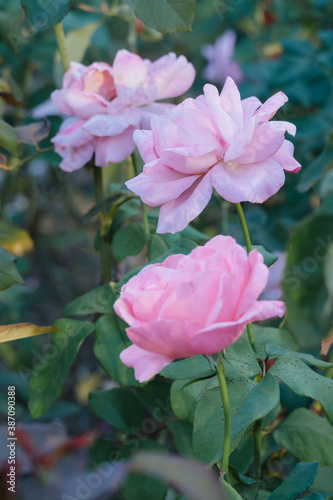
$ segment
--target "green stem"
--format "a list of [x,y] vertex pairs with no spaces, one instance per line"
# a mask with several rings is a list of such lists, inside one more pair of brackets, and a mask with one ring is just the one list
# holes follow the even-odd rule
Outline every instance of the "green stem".
[[[254,429],[254,467],[255,477],[258,482],[261,475],[261,428],[262,422],[260,420],[256,422]],[[236,203],[236,208],[245,241],[246,247],[248,254],[252,249],[252,247],[249,233],[241,203]],[[247,324],[247,329],[249,341],[253,350],[255,354],[257,354],[252,326],[252,323]]]
[[249,232],[247,226],[246,221],[242,207],[240,203],[236,203],[236,208],[239,219],[244,237],[247,250],[248,254],[252,249],[252,247]]
[[[250,253],[252,249],[252,247],[249,233],[241,203],[235,203],[237,212],[240,222],[242,230],[246,245],[247,252]],[[255,343],[252,326],[253,325],[249,324],[247,326],[248,337],[252,348],[255,353],[256,353]]]
[[[108,240],[106,232],[105,234],[104,219],[105,213],[101,212],[99,217],[100,223],[100,248],[101,256],[100,279],[102,284],[106,284],[110,282],[111,276],[111,249]],[[101,203],[104,199],[103,179],[102,176],[103,172],[103,168],[99,167],[93,166],[94,181],[95,195],[97,204]]]
[[[142,216],[143,222],[144,230],[147,240],[149,239],[150,233],[148,218],[145,204],[140,200]],[[132,156],[132,162],[135,176],[139,176],[139,173],[135,157],[135,153],[133,153]]]
[[259,420],[255,423],[254,430],[254,476],[257,482],[261,481],[260,480],[261,474],[261,443],[262,435],[261,430],[262,422],[263,421]]
[[225,474],[225,479],[228,480],[228,471],[230,448],[231,422],[230,410],[228,394],[226,382],[224,375],[224,368],[221,356],[219,353],[218,362],[218,370],[217,374],[220,387],[224,411],[224,436],[223,453],[221,465],[221,469]]
[[65,37],[63,27],[61,22],[54,26],[54,30],[57,43],[64,71],[65,72],[70,68],[70,64],[67,52],[66,45]]

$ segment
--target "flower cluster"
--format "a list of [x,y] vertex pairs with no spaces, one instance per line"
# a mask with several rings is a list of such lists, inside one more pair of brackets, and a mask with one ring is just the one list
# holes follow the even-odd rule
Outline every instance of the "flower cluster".
[[280,91],[262,104],[255,96],[242,100],[237,87],[232,79],[228,78],[220,95],[213,85],[207,84],[204,88],[204,94],[195,99],[187,99],[163,116],[153,116],[151,124],[151,131],[135,131],[134,138],[145,164],[143,173],[127,182],[127,187],[139,196],[147,204],[153,207],[161,206],[157,233],[180,232],[203,210],[210,200],[213,188],[227,201],[235,203],[245,201],[261,203],[277,192],[283,184],[285,179],[284,171],[297,172],[301,167],[293,156],[294,147],[292,143],[285,139],[285,132],[295,136],[296,129],[293,124],[283,121],[270,121],[280,107],[287,101],[287,97]]
[[114,308],[117,314],[128,323],[127,334],[133,344],[121,353],[121,359],[126,365],[134,368],[136,378],[141,382],[148,380],[176,358],[185,358],[199,354],[213,354],[221,351],[239,338],[248,323],[277,316],[283,316],[285,310],[283,302],[277,301],[257,300],[264,289],[268,278],[268,268],[263,262],[263,256],[255,249],[249,254],[230,236],[216,236],[205,245],[194,249],[189,256],[180,254],[169,256],[164,262],[147,266],[122,287],[120,298],[116,301]]
[[78,63],[71,63],[71,67],[64,76],[62,89],[54,91],[52,95],[52,102],[60,112],[71,116],[63,122],[58,134],[53,138],[55,150],[63,159],[59,167],[66,171],[73,171],[82,167],[95,155],[95,165],[106,166],[111,162],[120,162],[127,158],[134,150],[133,131],[139,128],[150,128],[151,115],[162,115],[174,106],[168,103],[157,103],[157,101],[178,96],[187,91],[194,81],[195,73],[193,66],[182,56],[177,58],[175,54],[171,53],[153,62],[123,49],[117,53],[112,67],[105,63],[94,63],[87,67]]

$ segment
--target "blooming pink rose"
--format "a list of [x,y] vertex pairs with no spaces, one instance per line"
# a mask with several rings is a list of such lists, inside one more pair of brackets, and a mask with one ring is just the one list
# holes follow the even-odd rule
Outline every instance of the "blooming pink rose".
[[296,128],[293,124],[282,121],[269,121],[280,107],[287,101],[287,97],[281,92],[274,95],[263,104],[254,96],[241,101],[237,87],[231,78],[228,78],[220,95],[214,86],[207,84],[204,88],[204,94],[195,99],[187,99],[173,109],[166,116],[152,117],[152,131],[135,131],[134,139],[146,164],[142,173],[126,183],[127,187],[139,196],[147,204],[154,207],[161,206],[157,233],[180,232],[203,210],[210,200],[213,188],[226,200],[233,203],[245,201],[261,203],[278,191],[285,181],[284,170],[294,172],[300,170],[300,165],[293,157],[294,146],[284,136],[285,132],[295,135]]
[[223,84],[229,75],[236,82],[240,82],[243,78],[243,74],[240,66],[237,62],[233,61],[234,52],[236,40],[236,34],[234,30],[228,29],[224,34],[217,38],[213,45],[204,45],[201,52],[208,61],[207,65],[204,69],[203,74],[206,80],[212,82]]
[[[134,151],[133,131],[139,128],[150,128],[151,116],[164,114],[174,106],[168,103],[158,103],[154,101],[178,96],[187,91],[194,81],[195,73],[193,66],[182,56],[177,58],[175,54],[171,53],[153,62],[122,49],[117,54],[112,67],[105,63],[94,63],[87,67],[78,63],[71,63],[71,67],[64,76],[63,88],[52,93],[52,102],[61,113],[76,117],[75,134],[72,133],[72,121],[69,131],[66,123],[53,140],[56,145],[56,150],[63,158],[61,168],[70,171],[80,168],[87,162],[88,150],[92,153],[88,160],[95,154],[95,165],[100,166],[107,166],[109,162],[121,162]],[[80,154],[83,136],[91,143],[85,147],[85,154]]]
[[141,382],[148,380],[176,358],[184,358],[193,356],[199,353],[207,355],[219,352],[237,340],[242,333],[247,323],[283,315],[285,310],[283,302],[257,300],[264,288],[268,277],[268,268],[263,262],[263,256],[255,249],[249,254],[230,236],[216,236],[206,244],[195,249],[187,256],[180,254],[170,256],[161,263],[149,265],[132,278],[122,287],[120,297],[114,305],[115,312],[129,325],[126,332],[133,344],[122,352],[120,356],[123,363],[134,368],[136,378]]

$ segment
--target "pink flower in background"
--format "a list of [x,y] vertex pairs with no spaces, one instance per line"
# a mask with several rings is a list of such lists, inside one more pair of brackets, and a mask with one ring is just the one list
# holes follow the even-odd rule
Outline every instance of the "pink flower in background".
[[122,352],[120,356],[123,363],[135,369],[135,377],[141,382],[148,380],[176,358],[185,358],[199,354],[213,354],[219,352],[237,340],[241,335],[247,323],[284,315],[285,308],[283,302],[257,300],[265,287],[268,276],[268,268],[263,262],[263,256],[255,249],[249,254],[230,236],[216,236],[206,244],[195,249],[187,256],[180,254],[170,256],[161,263],[148,265],[122,287],[120,297],[114,305],[115,312],[129,325],[126,332],[133,344]]
[[263,104],[254,96],[241,101],[239,91],[232,79],[228,78],[220,95],[214,86],[207,84],[204,88],[204,94],[195,99],[187,99],[173,109],[166,116],[152,117],[152,131],[135,131],[134,139],[146,164],[141,174],[126,183],[127,187],[141,198],[143,202],[153,207],[161,206],[157,233],[180,232],[197,216],[201,213],[210,200],[213,188],[226,200],[233,203],[245,201],[261,203],[277,192],[285,182],[284,170],[296,173],[301,167],[293,156],[294,147],[291,142],[285,139],[285,131],[295,136],[296,128],[292,123],[281,121],[269,121],[280,107],[287,101],[287,97],[281,92],[274,95]]
[[95,154],[95,165],[100,166],[107,166],[109,162],[121,162],[134,151],[133,132],[138,128],[150,128],[151,116],[164,114],[172,108],[172,104],[155,102],[163,99],[176,97],[187,91],[194,81],[195,73],[193,66],[182,56],[178,57],[172,52],[154,62],[122,49],[116,55],[113,66],[103,63],[94,63],[87,67],[78,63],[71,63],[71,67],[63,77],[63,88],[52,93],[52,101],[60,113],[76,117],[69,121],[65,121],[59,132],[53,140],[56,152],[64,159],[59,166],[68,172],[81,168]]
[[224,83],[229,75],[238,84],[243,78],[243,74],[240,66],[237,62],[233,61],[236,38],[236,32],[230,28],[224,34],[217,38],[213,45],[203,45],[202,52],[203,56],[207,59],[208,63],[203,72],[204,78],[208,81],[216,83],[224,84]]
[[271,300],[282,299],[283,295],[283,291],[281,285],[286,264],[287,254],[284,252],[274,252],[278,259],[269,269],[269,274],[267,283],[265,288],[260,298],[267,300]]

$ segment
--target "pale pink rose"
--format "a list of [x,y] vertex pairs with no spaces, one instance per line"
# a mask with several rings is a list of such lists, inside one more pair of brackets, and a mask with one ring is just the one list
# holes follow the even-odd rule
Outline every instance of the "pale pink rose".
[[233,60],[236,40],[236,32],[230,28],[222,35],[216,39],[215,43],[211,45],[209,44],[203,46],[202,51],[203,56],[207,59],[208,63],[203,72],[203,75],[206,80],[211,82],[223,84],[229,75],[237,83],[243,79],[243,74],[240,65]]
[[291,142],[285,139],[285,131],[295,136],[296,128],[292,123],[281,121],[269,121],[280,107],[287,101],[287,97],[281,92],[274,95],[263,104],[254,96],[241,101],[239,91],[232,79],[228,78],[219,96],[217,88],[209,84],[204,87],[204,94],[195,99],[187,99],[173,109],[166,116],[152,117],[152,131],[135,131],[134,138],[142,157],[146,163],[142,173],[126,183],[127,187],[141,198],[144,203],[154,207],[161,206],[157,233],[180,232],[196,217],[200,214],[210,200],[213,188],[226,200],[233,203],[245,201],[261,203],[281,189],[285,179],[284,170],[294,172],[300,170],[300,165],[293,157],[294,148]]
[[268,274],[268,268],[263,262],[263,256],[255,249],[249,254],[230,236],[216,236],[206,244],[195,249],[187,256],[180,254],[170,256],[161,263],[148,265],[122,287],[120,297],[114,305],[115,312],[129,325],[126,332],[133,344],[122,352],[120,356],[123,364],[134,368],[136,380],[143,382],[151,378],[176,358],[185,358],[200,354],[210,355],[221,351],[238,339],[248,323],[284,315],[285,309],[283,302],[257,300],[266,285]]
[[[133,131],[139,128],[149,129],[151,116],[165,114],[175,105],[155,101],[178,96],[188,90],[194,81],[195,73],[193,66],[183,56],[177,57],[173,52],[153,62],[122,49],[116,55],[113,66],[103,63],[94,63],[87,67],[78,63],[71,63],[71,67],[64,76],[63,88],[52,93],[52,102],[61,113],[74,116],[80,121],[80,133],[82,137],[85,131],[90,139],[89,145],[86,149],[92,151],[90,158],[95,154],[95,165],[100,166],[107,166],[109,162],[121,162],[134,151]],[[55,144],[62,144],[55,150],[60,151],[59,147],[63,147],[61,154],[63,161],[61,167],[71,165],[70,171],[80,168],[78,160],[72,161],[72,156],[76,156],[77,148],[82,146],[76,143],[76,138],[63,127],[53,140]]]

